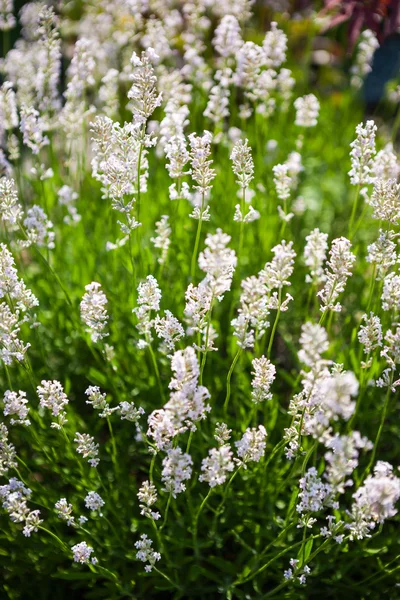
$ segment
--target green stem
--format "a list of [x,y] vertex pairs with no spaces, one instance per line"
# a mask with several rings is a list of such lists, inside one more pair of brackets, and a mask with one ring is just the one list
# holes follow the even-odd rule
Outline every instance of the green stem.
[[197,255],[199,246],[201,231],[202,227],[203,215],[205,199],[205,193],[202,194],[202,199],[200,213],[196,235],[194,248],[191,263],[191,280],[194,281],[195,272],[197,259]]
[[226,390],[226,395],[223,407],[224,414],[226,415],[227,413],[231,392],[231,378],[236,364],[239,359],[243,349],[242,347],[239,347],[237,351],[233,360],[227,376],[226,386],[227,392]]

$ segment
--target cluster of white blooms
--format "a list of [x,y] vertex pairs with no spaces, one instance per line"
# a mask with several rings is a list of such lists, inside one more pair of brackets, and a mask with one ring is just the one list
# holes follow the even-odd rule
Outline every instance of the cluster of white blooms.
[[74,441],[77,445],[77,452],[83,456],[83,458],[88,459],[88,463],[95,468],[99,464],[100,460],[98,457],[98,452],[99,444],[95,443],[94,438],[86,433],[83,434],[76,432],[75,436]]
[[13,13],[14,7],[14,0],[2,0],[0,4],[0,31],[7,31],[15,27],[16,23],[15,17]]
[[26,247],[35,244],[40,247],[44,247],[50,249],[54,249],[55,245],[55,234],[53,230],[53,223],[48,218],[43,209],[39,205],[34,205],[27,211],[25,219],[23,221],[23,225],[25,229],[26,240],[20,244]]
[[270,30],[266,34],[263,43],[263,48],[265,56],[264,58],[265,64],[268,68],[276,68],[281,66],[286,61],[287,39],[286,34],[278,28],[277,23],[278,22],[272,21]]
[[311,573],[311,569],[308,565],[304,565],[304,566],[300,568],[298,567],[299,559],[295,559],[291,558],[289,562],[290,568],[284,571],[284,578],[287,580],[293,580],[296,576],[298,581],[301,585],[305,585],[307,576]]
[[382,179],[380,178],[375,181],[373,192],[368,202],[373,209],[373,218],[382,221],[387,221],[395,225],[398,224],[400,217],[400,186],[395,179]]
[[358,382],[353,372],[349,371],[336,371],[329,377],[323,379],[319,392],[321,395],[325,413],[329,419],[336,419],[340,417],[347,421],[351,417],[355,409],[355,402],[350,399],[357,395],[359,386]]
[[302,515],[312,512],[313,513],[318,512],[327,507],[331,507],[333,504],[333,491],[331,485],[328,483],[324,483],[318,475],[317,469],[314,467],[310,467],[299,481],[299,486],[300,490],[298,495],[299,501],[296,507],[297,512]]
[[64,223],[71,225],[76,223],[81,220],[81,215],[79,214],[75,205],[78,195],[72,188],[64,184],[58,191],[58,202],[60,206],[65,206],[67,210],[68,214],[64,218]]
[[95,556],[91,556],[94,551],[92,547],[87,545],[86,541],[83,541],[71,547],[73,554],[73,558],[74,562],[77,562],[83,564],[87,564],[92,563],[90,564],[96,565],[98,561]]
[[[97,116],[91,126],[93,147],[92,174],[94,178],[101,182],[102,186],[103,197],[111,199],[113,209],[121,213],[125,221],[118,221],[122,232],[127,236],[142,224],[136,220],[133,213],[139,184],[140,191],[145,192],[147,187],[147,176],[148,164],[144,149],[142,152],[139,172],[139,163],[140,143],[137,139],[135,126],[131,123],[126,123],[122,126],[118,123],[105,116]],[[118,241],[122,246],[128,238]],[[125,195],[129,198],[126,202]]]
[[204,481],[208,483],[211,488],[213,488],[224,483],[227,479],[228,473],[234,470],[233,452],[228,444],[219,445],[219,448],[213,448],[209,450],[209,455],[202,460],[201,473],[199,477],[199,481]]
[[154,520],[158,520],[161,516],[159,512],[155,512],[150,509],[157,501],[157,492],[156,488],[154,484],[148,481],[144,481],[139,490],[137,495],[140,502],[141,515],[142,515]]
[[3,176],[0,180],[0,215],[1,219],[7,228],[11,231],[18,229],[18,224],[22,217],[23,211],[21,204],[19,202],[17,188],[14,180]]
[[110,68],[101,80],[101,85],[99,89],[99,99],[103,105],[103,112],[110,118],[114,118],[118,114],[119,104],[119,99],[118,92],[119,74],[118,70],[114,68]]
[[[259,280],[267,287],[268,293],[268,301],[267,308],[284,312],[288,310],[288,305],[293,298],[290,294],[286,293],[286,299],[282,301],[281,296],[282,287],[291,285],[289,279],[293,273],[294,267],[294,260],[296,253],[293,249],[293,243],[291,240],[288,244],[284,239],[280,244],[272,248],[273,257],[272,261],[266,263],[264,267],[259,274]],[[279,290],[279,294],[274,290]]]
[[149,48],[142,52],[140,58],[134,51],[131,58],[131,63],[133,67],[133,72],[130,76],[130,80],[132,81],[132,85],[128,93],[128,97],[131,101],[131,108],[135,123],[141,126],[145,125],[148,118],[151,116],[155,109],[161,105],[162,95],[157,92],[157,80],[152,63],[157,61],[159,57],[152,48]]
[[276,369],[274,365],[264,356],[253,359],[252,364],[254,371],[252,372],[253,378],[251,384],[253,389],[251,395],[253,403],[259,403],[263,401],[272,399],[272,395],[270,391],[270,387],[275,379]]
[[317,296],[321,299],[322,305],[320,308],[321,312],[329,310],[336,312],[340,312],[342,308],[340,303],[334,304],[340,293],[344,291],[348,279],[352,273],[353,264],[356,258],[354,254],[350,251],[351,243],[347,238],[342,237],[333,239],[329,253],[329,260],[325,269],[324,276],[326,281],[323,289],[318,292]]
[[313,94],[309,94],[302,97],[298,97],[294,102],[294,106],[296,110],[296,115],[295,124],[301,127],[313,127],[317,125],[317,122],[320,108],[320,104],[317,98]]
[[55,503],[55,510],[56,508],[58,518],[66,522],[68,526],[75,526],[75,519],[73,515],[73,505],[67,502],[66,498],[62,498]]
[[137,423],[141,415],[143,415],[145,411],[142,407],[136,408],[133,402],[122,401],[119,405],[119,413],[121,417],[121,420],[127,420],[134,423]]
[[59,429],[67,422],[65,408],[69,401],[67,396],[64,391],[62,384],[56,380],[42,380],[41,385],[37,387],[37,392],[40,402],[41,407],[50,410],[52,415],[57,418],[58,422],[52,422],[50,427]]
[[46,115],[47,121],[52,113],[60,109],[61,103],[58,88],[61,72],[61,42],[59,34],[59,21],[52,7],[43,6],[38,15],[38,25],[36,33],[38,37],[37,48],[36,47],[37,55],[38,69],[36,79],[36,86],[37,104],[41,112]]
[[9,81],[5,81],[0,87],[0,140],[2,141],[5,132],[9,132],[18,127],[19,121],[17,109],[16,95],[13,89],[13,84]]
[[248,144],[248,140],[246,138],[245,141],[240,140],[235,143],[231,152],[230,156],[233,166],[233,171],[237,178],[236,183],[242,188],[248,188],[254,176],[254,164],[251,152],[251,149]]
[[358,340],[364,347],[364,352],[369,356],[373,350],[382,345],[383,338],[381,321],[378,316],[371,312],[369,316],[365,313],[362,318],[366,325],[361,325],[358,334]]
[[373,445],[366,437],[362,437],[358,431],[354,431],[347,435],[342,435],[336,434],[333,436],[326,435],[326,439],[325,444],[327,451],[324,456],[326,463],[326,469],[325,476],[332,488],[335,495],[344,493],[346,488],[353,485],[352,479],[346,479],[358,467],[358,462],[360,450],[367,451],[372,449]]
[[172,352],[175,348],[175,346],[184,335],[184,331],[183,327],[177,318],[168,310],[166,309],[164,318],[157,315],[154,321],[154,328],[157,334],[163,341],[161,347],[161,351]]
[[22,482],[15,478],[11,478],[7,484],[0,486],[0,497],[3,507],[9,515],[11,520],[15,523],[24,523],[24,527],[22,532],[25,537],[30,537],[32,532],[37,532],[40,525],[43,522],[40,518],[40,510],[29,511],[27,504],[32,492]]
[[138,292],[137,307],[133,309],[138,319],[137,328],[140,334],[144,336],[145,340],[141,339],[138,345],[141,348],[145,348],[152,340],[151,333],[151,329],[154,323],[154,319],[150,318],[153,311],[158,312],[160,308],[161,292],[157,281],[154,276],[148,275],[145,281],[141,282],[138,287]]
[[[394,372],[397,364],[400,364],[400,326],[396,324],[394,331],[392,329],[388,329],[386,333],[384,338],[385,342],[385,346],[381,352],[381,356],[385,359],[390,369]],[[382,385],[382,381],[378,380],[376,383],[378,387],[385,387]],[[398,382],[394,382],[392,388],[393,391],[395,391],[395,387],[400,383]]]
[[383,310],[387,311],[391,310],[395,311],[400,308],[400,276],[393,272],[390,272],[384,279],[381,299],[382,301],[382,306]]
[[238,310],[238,316],[230,322],[234,329],[234,335],[237,339],[238,345],[244,349],[253,347],[256,339],[260,339],[264,334],[269,325],[268,318],[269,314],[268,303],[268,291],[267,286],[262,282],[260,277],[252,276],[245,279],[241,282],[242,292],[240,298],[240,306]]
[[11,469],[17,468],[16,455],[16,451],[14,445],[8,441],[8,432],[7,428],[4,423],[0,423],[0,476],[4,475]]
[[370,29],[366,29],[361,33],[354,64],[351,66],[351,83],[354,87],[359,88],[362,86],[365,76],[372,70],[372,63],[374,54],[379,45],[376,35]]
[[211,406],[205,402],[211,397],[206,387],[198,385],[200,369],[196,353],[193,347],[188,347],[184,350],[175,352],[171,360],[171,368],[175,376],[171,380],[169,387],[172,391],[169,400],[162,409],[153,411],[149,417],[148,422],[149,427],[147,435],[154,439],[156,446],[161,450],[167,450],[171,445],[171,440],[177,435],[184,432],[188,429],[196,431],[196,422],[206,418],[206,413],[211,410]]
[[200,269],[206,273],[205,281],[215,299],[222,300],[224,293],[230,290],[234,271],[237,263],[237,259],[234,249],[227,248],[227,244],[231,241],[231,237],[218,228],[214,235],[208,234],[205,241],[206,249],[202,252],[200,252],[198,261]]
[[235,442],[239,459],[239,464],[245,468],[246,468],[248,462],[254,461],[255,462],[259,462],[264,455],[266,447],[266,443],[267,433],[265,428],[262,424],[257,427],[247,428],[241,439]]
[[232,430],[228,428],[228,426],[224,423],[216,423],[215,430],[214,438],[216,439],[219,445],[223,445],[224,444],[230,440]]
[[19,424],[29,426],[31,421],[27,418],[30,410],[31,409],[27,406],[28,402],[26,395],[26,392],[20,390],[17,392],[6,390],[3,400],[4,402],[4,406],[3,413],[5,416],[10,415],[15,415],[18,417],[17,419],[11,418],[10,422],[13,425]]
[[301,330],[300,342],[301,348],[298,354],[299,361],[312,369],[316,367],[318,371],[318,365],[321,361],[321,356],[328,350],[329,344],[327,333],[325,329],[318,324],[315,324],[311,322],[307,322],[302,325]]
[[310,268],[310,273],[306,275],[306,282],[316,285],[325,281],[325,275],[323,269],[323,264],[326,259],[326,255],[328,247],[328,234],[320,232],[319,228],[315,228],[306,238],[306,244],[304,250],[304,262]]
[[362,539],[366,537],[370,537],[369,531],[374,528],[376,523],[381,523],[397,514],[397,510],[394,506],[400,497],[400,479],[393,474],[393,466],[386,462],[378,461],[374,469],[374,474],[367,477],[362,485],[353,495],[354,501],[351,512],[352,521],[346,525],[350,532],[350,539]]
[[186,302],[184,312],[186,321],[189,326],[187,331],[188,335],[193,335],[196,331],[205,336],[208,323],[208,315],[211,308],[212,296],[212,292],[208,285],[206,280],[203,280],[197,287],[190,283],[185,293],[185,298]]
[[189,154],[187,150],[186,140],[183,133],[179,135],[173,135],[168,141],[165,146],[165,155],[169,162],[166,165],[169,175],[173,179],[177,179],[177,184],[173,183],[169,188],[169,196],[171,200],[178,200],[182,198],[190,199],[189,185],[185,182],[181,182],[181,179],[184,175],[189,173],[189,171],[184,171],[185,167],[189,160]]
[[31,106],[27,106],[23,105],[21,108],[21,115],[20,128],[23,135],[23,143],[29,147],[35,155],[39,154],[43,147],[49,144],[49,140],[48,137],[44,135],[45,128],[45,124],[38,111]]
[[0,333],[4,336],[3,347],[1,353],[2,358],[6,362],[7,354],[11,359],[12,353],[12,348],[19,350],[20,358],[17,351],[17,360],[22,360],[28,346],[19,348],[18,339],[13,333],[17,334],[19,330],[19,325],[28,320],[26,315],[20,322],[19,318],[20,312],[25,313],[39,304],[38,300],[25,284],[18,276],[13,257],[5,244],[0,244],[0,299],[5,297],[9,298],[13,306],[12,312],[4,301],[0,305],[0,309],[2,313],[10,313],[9,319],[15,322],[9,324],[7,319],[1,319],[3,324]]
[[85,286],[86,293],[84,295],[80,304],[80,313],[83,321],[87,327],[86,331],[90,333],[91,339],[95,344],[109,335],[105,330],[107,324],[108,318],[106,307],[108,300],[101,288],[101,284],[97,282],[93,282]]
[[396,155],[393,150],[393,144],[389,142],[386,146],[377,153],[374,159],[372,169],[375,179],[385,179],[383,180],[393,179],[397,180],[400,173],[400,165]]
[[367,262],[373,264],[376,270],[376,279],[380,281],[384,278],[389,268],[398,262],[397,249],[395,241],[399,235],[392,231],[385,231],[380,228],[378,240],[368,246],[368,253],[366,258]]
[[161,479],[164,484],[164,491],[168,492],[175,498],[179,494],[185,491],[186,487],[184,481],[191,478],[193,461],[190,455],[181,451],[180,447],[167,449],[167,456],[163,459]]
[[[90,491],[85,498],[85,506],[92,511],[100,511],[100,510],[105,503],[104,501],[98,493],[94,491]],[[99,512],[100,516],[102,516],[101,512]]]
[[151,572],[157,561],[161,560],[161,554],[154,551],[152,546],[153,542],[146,534],[142,534],[139,541],[135,542],[135,547],[138,551],[136,554],[136,558],[144,563],[148,563],[144,568],[146,572]]
[[372,174],[373,162],[373,158],[376,153],[375,144],[375,136],[377,127],[372,119],[366,122],[365,126],[361,123],[357,125],[356,130],[357,138],[350,144],[351,150],[350,154],[351,160],[351,170],[349,171],[350,181],[352,185],[363,185],[373,183],[374,179]]
[[224,15],[214,32],[214,36],[212,43],[216,50],[224,59],[228,59],[234,57],[238,50],[239,50],[243,43],[240,26],[236,17],[231,14]]
[[194,188],[196,189],[203,195],[207,194],[210,190],[212,186],[211,183],[217,173],[211,168],[212,162],[210,158],[211,150],[212,135],[209,131],[205,131],[201,137],[194,134],[189,135],[190,150],[191,174],[195,183]]
[[106,398],[106,394],[101,392],[100,388],[97,386],[90,386],[86,389],[85,394],[89,397],[85,404],[90,404],[96,410],[102,411],[99,413],[99,417],[103,418],[107,418],[115,411],[119,410],[119,407],[115,407],[111,408]]
[[273,179],[277,194],[279,199],[285,201],[290,197],[291,182],[291,178],[289,174],[289,167],[287,163],[278,164],[273,167],[274,180]]
[[161,249],[161,256],[157,259],[160,265],[164,265],[166,261],[168,250],[171,242],[170,237],[172,230],[169,224],[169,215],[163,215],[160,220],[156,222],[156,230],[157,236],[149,239],[154,244],[155,248]]

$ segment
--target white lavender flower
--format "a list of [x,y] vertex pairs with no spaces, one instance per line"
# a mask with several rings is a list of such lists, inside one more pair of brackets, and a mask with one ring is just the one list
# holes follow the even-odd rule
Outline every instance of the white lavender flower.
[[318,99],[312,94],[305,95],[307,96],[297,98],[294,103],[294,106],[296,110],[296,115],[295,124],[301,127],[312,127],[316,126],[318,118],[320,107]]
[[95,556],[91,556],[94,551],[92,547],[87,545],[86,541],[83,541],[71,547],[73,554],[73,558],[74,562],[77,562],[83,564],[89,564],[89,562],[93,564],[97,564],[97,560]]
[[168,250],[171,242],[170,237],[172,230],[169,224],[169,218],[167,215],[163,215],[160,220],[156,222],[156,230],[157,236],[149,239],[154,245],[154,247],[161,250],[161,256],[157,260],[159,264],[164,265],[166,261]]
[[106,306],[108,302],[107,298],[101,288],[101,283],[93,282],[85,286],[86,293],[84,295],[80,304],[81,318],[87,327],[86,331],[90,333],[91,339],[95,344],[109,335],[105,330],[109,316],[108,316]]
[[248,462],[259,462],[264,455],[266,447],[266,443],[267,433],[265,428],[262,424],[257,427],[247,428],[241,439],[235,442],[239,459],[239,464],[246,468]]
[[223,445],[230,440],[232,430],[227,427],[226,423],[221,422],[223,423],[216,423],[214,437],[217,441],[219,445]]
[[20,390],[16,392],[8,390],[4,393],[4,399],[3,397],[4,405],[3,413],[5,416],[10,415],[15,415],[18,417],[17,419],[11,418],[10,422],[13,425],[19,424],[29,426],[31,421],[27,418],[29,413],[30,409],[27,405],[28,401],[26,397],[26,392]]
[[374,468],[374,474],[367,477],[362,485],[353,495],[354,501],[351,512],[351,522],[346,525],[350,532],[350,540],[359,540],[370,536],[369,531],[374,528],[376,523],[381,523],[397,514],[397,510],[394,506],[400,497],[400,479],[393,474],[393,466],[386,462],[378,461]]
[[272,399],[272,395],[270,391],[270,387],[275,379],[276,369],[274,365],[264,355],[260,358],[253,358],[252,364],[254,371],[252,372],[253,378],[251,384],[253,389],[251,395],[253,403],[258,403]]
[[283,31],[279,29],[276,22],[272,20],[270,30],[266,34],[262,45],[264,53],[264,62],[267,68],[278,68],[286,61],[287,37]]
[[86,433],[82,434],[77,432],[76,431],[74,441],[77,445],[76,451],[81,454],[83,458],[88,459],[88,463],[95,468],[99,464],[100,460],[98,457],[98,452],[99,444],[95,443],[95,441],[93,437]]
[[40,517],[40,510],[33,510],[35,511],[30,511],[26,517],[24,526],[23,531],[23,535],[26,537],[30,537],[32,532],[37,532],[40,525],[43,521]]
[[212,43],[218,53],[225,59],[233,57],[243,44],[240,26],[236,17],[231,14],[225,14],[216,28],[214,32],[214,36]]
[[16,19],[13,13],[14,9],[14,0],[2,0],[0,4],[0,31],[8,31],[16,26]]
[[85,404],[90,404],[96,410],[101,411],[98,416],[101,418],[106,418],[110,416],[115,411],[119,410],[119,407],[111,408],[106,398],[106,394],[101,392],[100,388],[97,386],[90,386],[86,389],[85,394],[89,397]]
[[321,360],[321,355],[328,350],[329,344],[327,333],[325,329],[321,325],[310,322],[307,322],[301,326],[301,331],[300,342],[301,348],[298,353],[298,357],[301,362],[312,369],[317,368]]
[[17,188],[14,180],[3,176],[0,180],[0,215],[1,219],[7,228],[12,231],[17,229],[23,214],[23,210],[21,205],[19,202]]
[[157,107],[161,105],[162,95],[157,92],[157,80],[152,63],[158,61],[158,56],[151,47],[141,53],[140,58],[134,51],[131,58],[131,63],[133,67],[133,72],[130,77],[132,85],[128,93],[128,97],[131,101],[134,122],[142,126],[152,114]]
[[372,195],[367,201],[373,209],[373,218],[382,221],[386,221],[397,226],[400,218],[400,186],[395,179],[376,179]]
[[296,507],[297,512],[302,515],[309,513],[316,513],[327,507],[332,506],[333,502],[333,493],[332,486],[328,483],[324,483],[318,475],[316,467],[310,467],[299,481],[299,486],[300,490],[298,495],[299,501]]
[[384,180],[393,179],[397,180],[400,173],[400,165],[396,155],[393,150],[393,144],[389,142],[376,155],[373,161],[372,171],[375,179],[382,179]]
[[153,542],[146,534],[142,534],[139,540],[135,544],[135,548],[138,550],[136,554],[136,558],[141,561],[148,564],[144,567],[146,572],[151,572],[157,561],[161,560],[161,554],[154,551],[152,546]]
[[393,272],[390,272],[384,279],[381,299],[382,301],[382,307],[384,311],[394,310],[398,310],[400,307],[400,276]]
[[211,150],[212,134],[208,131],[204,131],[203,136],[198,136],[194,133],[189,136],[190,150],[190,158],[192,170],[191,173],[193,179],[195,183],[194,188],[204,195],[208,193],[212,187],[211,183],[217,173],[211,168],[212,162],[210,158]]
[[43,209],[39,205],[34,205],[27,211],[25,219],[23,221],[23,225],[25,229],[27,238],[21,245],[28,246],[32,244],[50,249],[55,249],[55,234],[53,230],[53,223],[48,218]]
[[354,87],[359,88],[361,87],[366,76],[372,69],[373,56],[376,50],[379,46],[379,43],[374,33],[370,29],[366,29],[360,34],[360,39],[356,53],[355,61],[350,70],[351,74],[351,83]]
[[233,171],[237,178],[236,183],[243,189],[248,188],[254,176],[254,164],[251,152],[251,149],[248,145],[248,140],[243,141],[239,140],[234,146],[230,155]]
[[9,443],[8,438],[8,431],[6,426],[2,423],[0,423],[0,476],[7,474],[8,470],[17,468],[18,464],[16,460],[16,452],[15,448],[13,444]]
[[175,498],[179,494],[185,491],[186,488],[185,481],[191,478],[193,461],[190,455],[182,452],[181,448],[177,447],[176,448],[172,448],[167,451],[167,456],[163,459],[161,479],[164,485],[164,491],[168,492]]
[[57,514],[58,518],[66,522],[68,526],[75,526],[75,519],[73,515],[73,505],[67,502],[66,498],[62,498],[56,502],[55,507]]
[[201,467],[201,473],[199,477],[199,481],[206,481],[209,485],[211,489],[218,485],[222,485],[226,480],[229,472],[232,472],[234,468],[233,455],[231,448],[228,444],[224,444],[217,448],[210,449],[208,457],[203,459]]
[[316,285],[324,281],[324,277],[323,264],[326,259],[326,255],[328,247],[328,234],[320,232],[319,228],[315,228],[306,238],[306,244],[304,250],[304,262],[310,268],[310,273],[306,275],[306,282]]
[[198,261],[200,269],[206,273],[206,284],[211,290],[214,298],[221,300],[224,293],[230,290],[234,271],[237,263],[237,258],[234,250],[227,248],[227,244],[231,241],[231,237],[218,228],[214,235],[208,234],[205,241],[206,249],[202,252],[200,252]]
[[358,340],[364,347],[364,351],[368,356],[375,348],[382,346],[383,337],[382,330],[382,326],[379,317],[370,311],[370,315],[364,314],[361,320],[365,322],[365,325],[361,325],[358,334]]
[[134,423],[137,423],[141,415],[145,412],[142,407],[136,408],[133,402],[124,401],[119,404],[118,408],[120,416],[121,416],[121,420],[127,420]]
[[357,138],[350,144],[351,150],[350,154],[351,160],[351,170],[349,171],[350,181],[352,185],[361,185],[373,183],[372,169],[373,165],[373,158],[376,152],[375,145],[375,136],[377,127],[372,119],[366,122],[365,126],[361,122],[356,128]]
[[152,312],[158,312],[160,308],[161,292],[157,281],[152,275],[148,275],[145,281],[141,282],[138,287],[138,292],[137,307],[133,309],[138,319],[137,328],[140,334],[144,335],[145,340],[140,340],[140,348],[144,348],[152,341],[151,332],[151,328],[153,327],[154,321],[151,317]]
[[85,506],[92,511],[98,511],[100,516],[102,516],[102,513],[100,511],[102,507],[103,507],[105,503],[104,501],[98,493],[94,491],[90,491],[85,498]]
[[23,142],[31,149],[33,154],[37,155],[43,147],[49,144],[49,139],[44,133],[45,129],[45,125],[37,110],[31,106],[30,107],[23,105],[21,108],[21,117],[20,128],[23,135]]
[[65,408],[69,401],[62,385],[59,381],[55,380],[42,380],[41,385],[37,387],[37,392],[40,402],[41,407],[50,410],[52,415],[57,418],[58,422],[52,422],[51,427],[54,428],[59,429],[67,422]]
[[321,312],[329,310],[336,312],[340,312],[342,307],[339,303],[334,304],[340,293],[344,291],[348,279],[352,273],[353,264],[356,258],[354,254],[350,251],[351,243],[348,239],[342,237],[333,240],[329,254],[329,260],[324,274],[326,281],[323,289],[319,291],[317,295],[321,299],[322,305],[320,308]]
[[157,334],[163,341],[163,348],[165,347],[166,352],[170,352],[174,350],[175,346],[184,335],[184,330],[181,324],[175,316],[168,310],[166,310],[164,318],[157,315],[154,321],[154,327]]
[[390,267],[394,265],[398,262],[397,247],[395,242],[399,235],[392,231],[385,231],[380,228],[378,240],[367,247],[368,253],[366,258],[367,262],[371,263],[374,265],[376,272],[376,279],[380,281],[383,280]]
[[139,490],[137,495],[140,502],[141,514],[142,515],[154,520],[158,520],[161,516],[159,512],[155,512],[150,509],[157,501],[157,492],[156,488],[154,484],[148,481],[144,481]]
[[332,376],[324,378],[319,391],[322,399],[322,403],[325,412],[330,419],[336,419],[340,417],[347,421],[352,416],[355,410],[356,404],[351,398],[357,395],[359,386],[358,382],[353,372],[350,371],[334,372]]
[[281,289],[285,286],[289,286],[291,285],[289,280],[294,271],[294,258],[296,257],[296,253],[293,249],[293,241],[287,242],[283,239],[281,243],[272,248],[272,252],[274,256],[271,262],[267,263],[259,275],[261,281],[267,286],[268,290]]

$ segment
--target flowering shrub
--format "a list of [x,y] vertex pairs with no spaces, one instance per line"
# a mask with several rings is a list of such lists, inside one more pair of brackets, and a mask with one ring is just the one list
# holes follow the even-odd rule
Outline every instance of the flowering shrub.
[[184,2],[96,2],[28,3],[15,18],[12,1],[0,2],[0,28],[4,35],[19,22],[22,35],[1,62],[0,113],[0,370],[1,396],[0,451],[1,553],[4,598],[286,598],[396,596],[399,429],[395,418],[400,357],[399,161],[388,133],[390,124],[363,117],[358,90],[371,65],[377,42],[372,31],[365,34],[348,74],[349,89],[325,96],[318,85],[308,85],[304,66],[291,54],[290,21],[272,22],[265,33],[250,1]]

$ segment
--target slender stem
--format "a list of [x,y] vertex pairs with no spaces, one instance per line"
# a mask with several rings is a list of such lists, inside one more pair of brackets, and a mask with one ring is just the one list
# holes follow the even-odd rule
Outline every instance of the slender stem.
[[383,429],[388,410],[390,398],[391,388],[393,381],[394,376],[394,372],[392,370],[390,378],[390,383],[387,390],[384,406],[380,423],[369,462],[367,467],[362,478],[363,480],[368,475],[370,471],[375,460],[377,449]]
[[356,185],[354,201],[353,199],[352,211],[350,219],[348,233],[349,231],[349,237],[351,238],[352,233],[353,229],[354,221],[357,210],[358,203],[360,192],[360,184]]
[[197,531],[198,529],[198,520],[200,515],[210,496],[213,491],[213,488],[210,488],[207,494],[200,505],[200,506],[197,512],[194,517],[192,525],[192,529],[193,545],[194,546],[196,555],[198,555]]
[[161,531],[164,528],[167,522],[169,510],[172,498],[172,492],[170,492],[168,498],[165,513],[163,523],[161,527]]
[[267,351],[267,357],[270,358],[273,343],[280,315],[281,309],[281,298],[282,292],[280,287],[279,291],[278,302],[278,307],[276,316],[271,334]]
[[196,235],[194,248],[191,263],[191,280],[193,281],[194,279],[196,266],[198,249],[199,245],[202,226],[204,206],[205,200],[205,195],[206,194],[202,193],[202,199],[200,213]]
[[224,413],[226,416],[231,393],[231,378],[236,364],[239,359],[243,349],[242,347],[239,347],[237,351],[233,360],[227,376],[226,387],[226,395],[223,407]]

